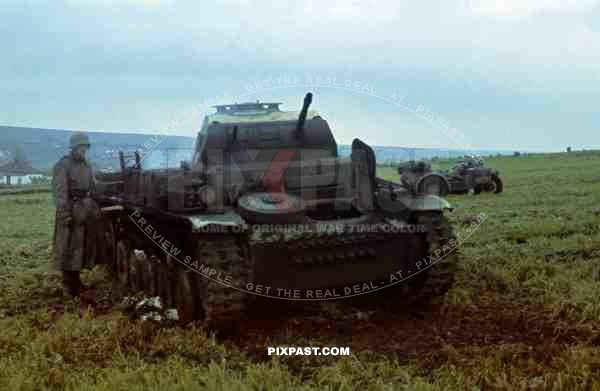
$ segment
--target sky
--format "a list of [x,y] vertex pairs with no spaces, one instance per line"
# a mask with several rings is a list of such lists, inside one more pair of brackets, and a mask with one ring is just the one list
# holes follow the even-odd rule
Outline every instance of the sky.
[[356,136],[371,144],[393,146],[546,151],[600,147],[600,0],[534,0],[482,1],[460,0],[430,1],[398,0],[216,1],[134,0],[22,1],[4,0],[0,6],[0,125],[77,130],[153,133],[167,127],[172,134],[195,136],[205,112],[186,117],[212,97],[213,102],[283,101],[282,109],[299,110],[304,94],[310,90],[315,96],[313,107],[329,122],[339,143],[350,143]]

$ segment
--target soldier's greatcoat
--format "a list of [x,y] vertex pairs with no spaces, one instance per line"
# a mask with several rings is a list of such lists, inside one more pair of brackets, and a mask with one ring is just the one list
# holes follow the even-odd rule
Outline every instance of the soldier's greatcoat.
[[84,252],[87,228],[85,223],[79,221],[73,216],[79,214],[77,209],[82,207],[81,199],[94,190],[94,184],[91,165],[86,161],[76,159],[71,155],[67,155],[57,162],[54,168],[52,186],[56,209],[56,213],[54,237],[54,268],[60,271],[79,271],[83,268],[93,268],[93,259],[86,259]]

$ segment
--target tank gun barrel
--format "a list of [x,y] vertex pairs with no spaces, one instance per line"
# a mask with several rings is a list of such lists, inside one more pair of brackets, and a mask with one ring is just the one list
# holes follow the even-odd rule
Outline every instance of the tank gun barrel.
[[308,110],[309,107],[312,102],[312,93],[308,92],[305,97],[304,101],[298,120],[295,132],[298,137],[303,131],[305,121],[307,116]]

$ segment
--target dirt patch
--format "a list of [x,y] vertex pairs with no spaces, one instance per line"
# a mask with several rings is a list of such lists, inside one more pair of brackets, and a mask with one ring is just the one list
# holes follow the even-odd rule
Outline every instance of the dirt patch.
[[[479,307],[476,311],[460,312],[448,312],[446,307],[435,300],[420,297],[413,301],[402,300],[392,303],[346,303],[340,301],[318,306],[298,306],[293,310],[273,315],[271,306],[271,317],[251,320],[247,324],[247,328],[238,335],[221,337],[223,341],[232,342],[256,360],[268,361],[267,347],[280,346],[311,346],[302,341],[317,341],[324,346],[350,347],[352,353],[366,352],[394,359],[405,363],[415,358],[427,356],[431,359],[421,361],[427,372],[447,362],[443,355],[444,347],[449,346],[458,350],[469,347],[511,344],[526,344],[548,360],[561,353],[568,344],[591,343],[599,337],[593,331],[556,318],[539,306],[501,299]],[[538,351],[547,347],[546,353]]]
[[[532,354],[550,360],[560,354],[567,346],[577,344],[596,344],[600,342],[598,332],[553,315],[540,306],[506,296],[494,294],[492,300],[475,308],[447,306],[441,300],[451,280],[447,275],[445,279],[419,293],[412,292],[408,287],[401,290],[387,289],[351,300],[341,300],[326,302],[295,302],[267,299],[258,300],[251,308],[248,319],[240,323],[235,330],[219,331],[216,338],[225,345],[233,345],[255,361],[263,362],[272,360],[267,351],[267,347],[292,346],[349,347],[354,354],[381,356],[407,363],[418,357],[418,365],[425,375],[452,359],[445,354],[449,346],[458,351],[475,346],[481,347],[508,344],[523,344],[532,347]],[[97,315],[115,311],[127,311],[120,307],[123,297],[127,293],[116,285],[106,284],[93,286],[76,301],[63,299],[59,288],[61,283],[56,279],[56,286],[29,290],[21,300],[11,305],[9,316],[45,307],[53,319],[64,313],[90,311]],[[307,375],[318,366],[331,361],[331,357],[283,357],[291,371],[302,376]],[[48,326],[46,321],[40,328]],[[523,292],[523,297],[531,295]],[[171,323],[163,327],[173,327]]]

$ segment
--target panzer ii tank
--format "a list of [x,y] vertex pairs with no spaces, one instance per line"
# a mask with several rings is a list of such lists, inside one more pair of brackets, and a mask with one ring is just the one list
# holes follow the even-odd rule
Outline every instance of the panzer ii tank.
[[97,246],[105,249],[102,257],[112,268],[117,279],[123,284],[151,295],[160,295],[168,306],[176,306],[181,321],[200,320],[215,325],[239,320],[254,298],[261,296],[276,299],[307,300],[327,300],[367,293],[405,281],[416,289],[423,286],[434,271],[449,267],[442,260],[451,247],[452,229],[443,213],[451,208],[447,201],[435,196],[415,196],[401,185],[376,177],[375,155],[370,147],[358,139],[353,140],[351,157],[338,157],[338,147],[327,121],[309,109],[313,95],[307,93],[300,113],[281,111],[278,103],[248,103],[216,106],[216,113],[206,116],[196,141],[192,160],[173,168],[144,170],[142,158],[137,153],[131,166],[121,154],[121,170],[98,178],[96,199],[105,211],[101,222],[105,235]]

